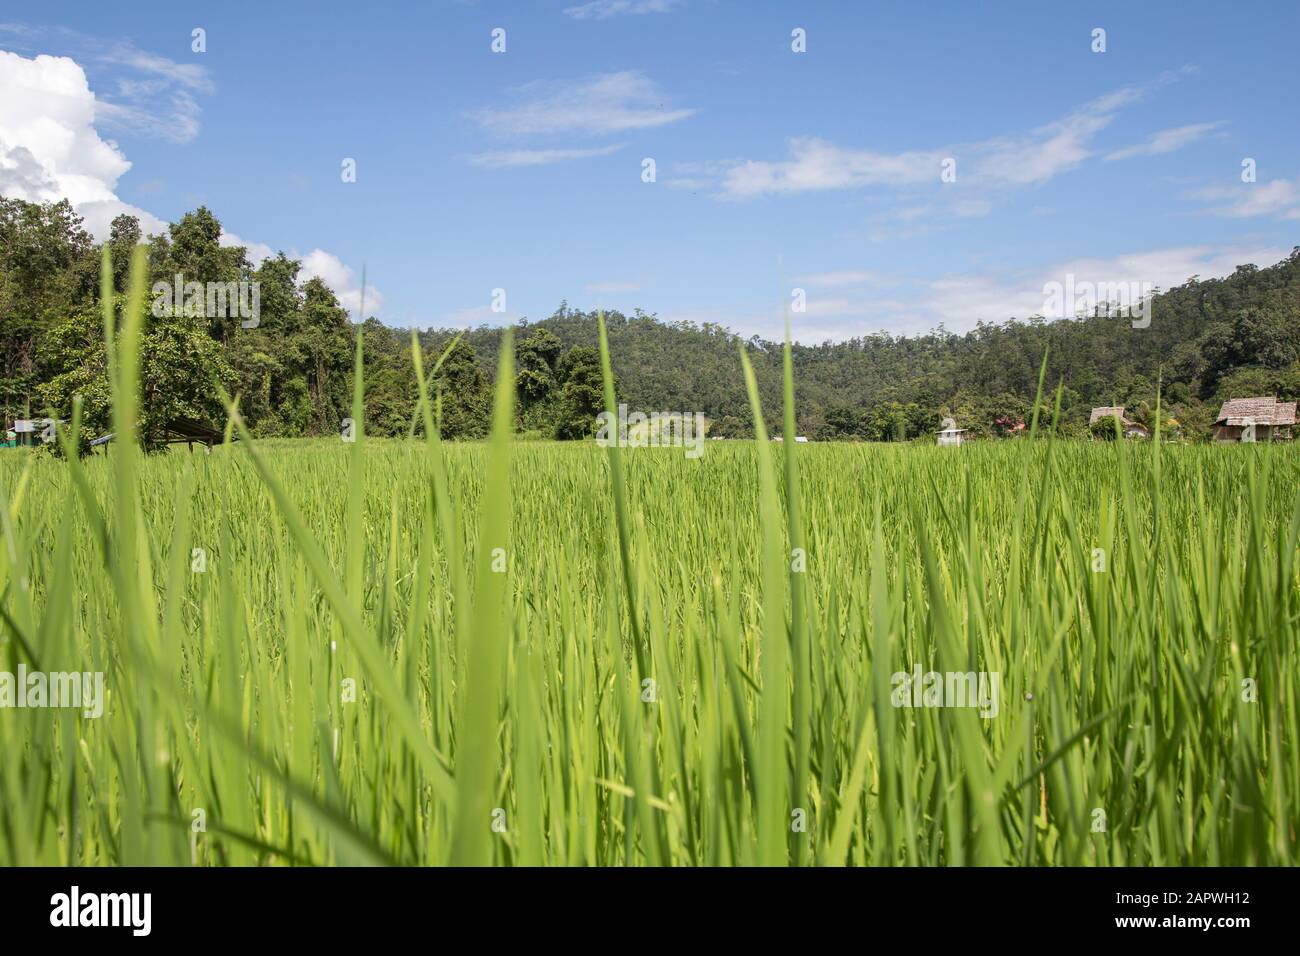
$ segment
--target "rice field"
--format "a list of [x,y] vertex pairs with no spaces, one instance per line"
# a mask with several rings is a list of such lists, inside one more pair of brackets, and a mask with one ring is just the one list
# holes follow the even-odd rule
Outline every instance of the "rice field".
[[[1047,436],[953,448],[711,441],[697,460],[678,449],[512,442],[512,394],[498,388],[492,439],[479,444],[381,440],[242,441],[204,453],[142,456],[126,441],[87,459],[0,452],[0,670],[104,672],[107,701],[99,718],[72,709],[0,707],[0,863],[67,865],[1162,865],[1293,864],[1297,858],[1300,449],[1289,445],[1220,447],[1050,441]],[[997,699],[983,706],[917,706],[895,674],[996,674]],[[115,362],[119,435],[132,434],[136,319],[129,308]],[[507,347],[497,381],[513,379]]]

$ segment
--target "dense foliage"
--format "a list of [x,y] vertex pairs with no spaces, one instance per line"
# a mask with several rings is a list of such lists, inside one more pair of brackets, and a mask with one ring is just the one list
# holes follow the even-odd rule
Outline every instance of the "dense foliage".
[[[1047,384],[1062,384],[1062,431],[1085,437],[1092,407],[1122,404],[1131,418],[1152,427],[1159,385],[1167,423],[1191,441],[1208,437],[1219,403],[1228,396],[1275,395],[1286,401],[1300,399],[1300,246],[1287,259],[1264,269],[1244,264],[1225,279],[1193,280],[1155,297],[1150,328],[1133,329],[1129,319],[1100,315],[1052,322],[1037,318],[978,324],[973,331],[959,335],[940,329],[923,336],[901,337],[880,334],[793,348],[793,361],[798,385],[798,430],[812,437],[887,440],[931,433],[947,415],[977,436],[1005,435],[1030,416],[1043,351],[1048,351]],[[735,355],[739,343],[748,346],[765,408],[779,408],[781,365],[780,344],[755,337],[746,340],[715,324],[662,323],[652,315],[607,313],[611,350],[622,396],[634,409],[701,411],[713,422],[712,434],[752,436],[751,417]],[[561,306],[553,316],[526,327],[551,332],[566,346],[596,344],[596,316]],[[483,326],[467,336],[485,363],[493,361],[501,331]],[[450,334],[444,331],[426,336],[436,342]]]
[[[962,336],[941,329],[913,338],[879,334],[794,348],[798,431],[819,439],[901,440],[928,435],[949,415],[975,436],[1010,435],[1029,416],[1042,354],[1049,350],[1048,384],[1062,384],[1063,432],[1086,436],[1089,411],[1095,405],[1126,405],[1132,418],[1152,426],[1158,386],[1172,432],[1193,440],[1207,437],[1219,400],[1228,396],[1274,395],[1289,401],[1300,396],[1300,252],[1299,247],[1288,260],[1266,268],[1244,265],[1227,278],[1190,282],[1157,296],[1149,329],[1132,329],[1127,319],[1105,317],[984,323]],[[149,246],[150,284],[182,275],[187,283],[258,282],[261,318],[251,329],[226,315],[149,314],[142,342],[143,440],[151,445],[174,418],[223,422],[222,392],[238,396],[242,414],[256,436],[310,436],[337,433],[347,413],[355,326],[331,289],[319,278],[303,279],[301,263],[281,253],[254,266],[243,248],[221,245],[222,224],[202,207],[170,226],[166,235],[143,237],[136,220],[122,215],[112,225],[115,295],[124,296],[127,251],[142,240]],[[6,420],[25,415],[69,416],[74,395],[82,395],[87,435],[108,429],[104,334],[99,314],[99,250],[67,202],[40,204],[0,199],[0,411]],[[607,314],[619,398],[638,411],[704,412],[715,435],[751,436],[753,423],[735,356],[742,343],[750,351],[764,407],[777,408],[780,391],[780,349],[757,336],[746,340],[717,324],[666,323],[642,311]],[[552,316],[516,328],[517,428],[538,437],[579,438],[590,434],[601,403],[595,315],[561,305]],[[485,326],[470,330],[431,329],[419,335],[442,436],[475,439],[486,434],[492,375],[504,330]],[[366,429],[373,435],[420,433],[409,331],[389,328],[369,317],[365,327]]]

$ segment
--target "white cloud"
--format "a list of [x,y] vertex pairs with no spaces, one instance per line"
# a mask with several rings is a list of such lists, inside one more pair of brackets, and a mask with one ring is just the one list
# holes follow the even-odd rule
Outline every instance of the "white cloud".
[[575,19],[588,19],[601,20],[622,15],[638,15],[669,12],[681,2],[681,0],[590,0],[586,2],[563,10],[565,14]]
[[251,242],[243,239],[237,235],[224,230],[219,238],[219,245],[227,247],[234,247],[243,246],[246,252],[246,256],[255,268],[260,265],[263,260],[276,256],[274,250],[268,245],[258,242]]
[[480,110],[471,116],[490,131],[511,135],[570,133],[600,134],[658,127],[683,120],[695,114],[695,109],[665,109],[665,97],[655,83],[638,70],[588,76],[579,80],[559,82],[532,82],[517,89],[518,103],[509,107]]
[[[889,283],[898,288],[888,298],[848,291],[823,297],[810,290],[805,312],[790,314],[793,339],[806,344],[885,332],[895,335],[922,335],[942,324],[949,332],[965,333],[981,321],[997,323],[1039,315],[1050,319],[1063,317],[1049,312],[1045,283],[1066,281],[1073,274],[1076,289],[1083,283],[1148,283],[1161,290],[1173,288],[1198,275],[1203,280],[1230,275],[1240,264],[1253,263],[1265,267],[1288,257],[1290,248],[1242,245],[1201,245],[1148,250],[1112,257],[1076,257],[1024,269],[982,274],[957,273],[914,279],[896,278]],[[717,322],[746,336],[757,333],[777,342],[784,336],[781,307],[743,314],[709,310],[688,317]],[[840,273],[824,273],[833,281],[824,286],[831,289]],[[802,278],[812,291],[814,275]],[[854,273],[845,272],[845,289]],[[663,318],[673,320],[683,317],[671,313]]]
[[101,139],[94,125],[100,107],[80,65],[66,57],[37,56],[31,59],[0,50],[0,195],[35,202],[51,202],[67,198],[85,221],[86,229],[99,239],[107,238],[112,218],[123,213],[138,216],[145,233],[164,231],[165,222],[118,199],[115,191],[118,181],[132,166],[115,143]]
[[471,164],[487,168],[505,168],[544,165],[572,160],[605,156],[609,155],[623,148],[624,144],[618,144],[605,147],[586,149],[531,149],[487,152],[470,157]]
[[607,294],[632,293],[640,290],[640,285],[632,282],[606,281],[590,283],[584,286],[584,291],[589,294]]
[[1224,122],[1208,122],[1187,125],[1160,131],[1150,135],[1145,142],[1115,151],[1105,156],[1105,161],[1111,161],[1141,156],[1155,156],[1172,152],[1200,139],[1209,133],[1223,126]]
[[1282,247],[1213,246],[1201,245],[1152,250],[1112,257],[1080,257],[1003,276],[949,275],[928,282],[916,301],[921,312],[933,321],[942,321],[949,329],[966,330],[979,321],[1001,322],[1013,317],[1023,319],[1037,314],[1049,319],[1066,317],[1050,313],[1048,297],[1042,290],[1049,281],[1064,284],[1071,275],[1076,288],[1085,282],[1099,284],[1134,283],[1166,290],[1182,284],[1195,275],[1205,279],[1230,275],[1239,264],[1251,262],[1266,267],[1287,257],[1289,250]]
[[1209,211],[1229,218],[1250,218],[1262,216],[1276,216],[1286,220],[1300,219],[1300,180],[1289,180],[1278,178],[1265,183],[1242,183],[1230,188],[1213,188],[1200,191],[1197,195],[1201,198],[1217,201],[1227,201],[1222,205],[1214,206]]
[[302,282],[317,276],[328,285],[345,308],[351,313],[353,320],[359,322],[382,311],[384,304],[384,295],[367,281],[365,291],[365,315],[360,314],[361,302],[361,291],[360,282],[353,269],[344,264],[337,256],[320,249],[314,249],[302,258],[302,269],[299,276]]
[[[841,146],[816,137],[797,137],[790,140],[790,158],[783,161],[745,161],[726,170],[721,177],[721,194],[727,198],[742,199],[765,195],[866,187],[902,187],[940,183],[945,159],[956,160],[957,182],[980,187],[1021,187],[1041,184],[1078,166],[1094,154],[1092,142],[1122,109],[1144,98],[1150,90],[1177,80],[1192,69],[1168,73],[1145,85],[1122,88],[1083,105],[1060,119],[1021,134],[998,137],[967,144],[949,144],[934,148],[888,152]],[[972,205],[964,215],[982,215],[988,210],[976,211]],[[963,215],[959,206],[951,211]],[[1160,144],[1167,147],[1169,137]]]
[[790,140],[791,160],[778,162],[748,161],[726,170],[722,184],[723,193],[730,198],[745,198],[766,194],[835,189],[873,185],[910,185],[938,181],[944,153],[938,151],[889,154],[844,148],[814,137],[801,137]]
[[1136,88],[1126,88],[1092,101],[1061,119],[1045,125],[1025,135],[991,140],[973,145],[969,151],[975,155],[974,172],[977,179],[1000,185],[1022,186],[1040,184],[1076,167],[1092,154],[1090,141],[1112,121],[1119,110],[1140,98],[1141,94]]
[[83,66],[97,86],[95,120],[103,127],[184,143],[192,141],[199,134],[201,110],[195,96],[214,92],[214,85],[206,67],[195,62],[179,62],[138,49],[131,41],[90,36],[65,27],[29,27],[13,24],[0,24],[0,33],[16,52],[38,53],[51,52],[71,59]]
[[[133,167],[115,142],[103,140],[94,126],[103,112],[103,103],[90,89],[83,67],[71,58],[40,55],[30,58],[0,50],[0,195],[36,203],[69,200],[92,236],[101,241],[108,237],[112,218],[123,213],[137,217],[145,235],[166,233],[168,223],[147,211],[121,201],[115,191],[119,179]],[[360,303],[360,288],[352,270],[331,254],[317,248],[303,258],[302,280],[319,275],[354,314]],[[270,245],[247,241],[232,233],[224,233],[219,241],[225,246],[244,245],[254,265],[273,254]],[[385,302],[381,292],[367,285],[366,315],[377,314]],[[155,58],[135,62],[138,69],[166,71],[170,61]],[[200,88],[205,80],[199,75],[182,71],[183,82]]]
[[98,62],[132,72],[137,75],[118,76],[115,96],[112,101],[101,100],[100,119],[118,128],[183,143],[190,142],[199,135],[201,109],[193,95],[213,93],[214,86],[205,67],[192,63],[181,63],[139,50],[127,42],[118,42],[98,56]]
[[199,92],[210,93],[215,89],[206,68],[194,63],[179,63],[164,57],[142,51],[127,42],[118,42],[100,56],[105,62],[119,64],[143,73],[155,76]]
[[669,188],[696,191],[714,188],[718,179],[726,175],[727,171],[743,162],[742,160],[724,160],[722,161],[688,162],[674,162],[671,168],[672,177],[664,181]]

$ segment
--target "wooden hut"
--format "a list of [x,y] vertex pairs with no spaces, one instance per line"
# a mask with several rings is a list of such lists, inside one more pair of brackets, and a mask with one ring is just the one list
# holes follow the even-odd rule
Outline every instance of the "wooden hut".
[[1215,422],[1214,439],[1220,442],[1237,442],[1290,440],[1296,420],[1297,402],[1284,403],[1271,396],[1230,399],[1223,403]]
[[1122,432],[1126,438],[1137,438],[1148,439],[1152,436],[1150,431],[1145,425],[1125,417],[1125,406],[1104,406],[1092,408],[1089,423],[1090,428],[1102,419],[1116,418],[1120,421]]

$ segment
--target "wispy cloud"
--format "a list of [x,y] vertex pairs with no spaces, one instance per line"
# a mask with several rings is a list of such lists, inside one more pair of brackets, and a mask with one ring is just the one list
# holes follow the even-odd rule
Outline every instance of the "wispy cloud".
[[1209,208],[1208,212],[1231,218],[1251,218],[1265,216],[1272,216],[1288,220],[1300,219],[1300,180],[1289,180],[1280,178],[1264,183],[1242,183],[1232,187],[1214,187],[1197,192],[1196,197],[1220,203]]
[[624,144],[616,144],[605,147],[586,149],[527,149],[486,152],[470,157],[470,164],[487,168],[507,168],[545,165],[579,159],[607,156],[623,148]]
[[[1039,185],[1075,168],[1095,153],[1092,143],[1121,110],[1145,98],[1152,90],[1177,80],[1195,69],[1190,67],[1175,73],[1166,73],[1150,83],[1123,88],[1086,103],[1061,118],[1024,133],[1002,136],[976,142],[894,152],[842,146],[816,137],[795,137],[789,141],[790,158],[776,161],[750,160],[726,169],[720,180],[720,193],[724,198],[743,199],[766,195],[871,187],[900,188],[940,182],[948,159],[954,160],[958,182],[979,187],[1009,188]],[[1186,143],[1198,133],[1183,133]]]
[[[1050,281],[1064,283],[1070,274],[1077,285],[1088,281],[1105,287],[1117,283],[1147,283],[1166,291],[1198,275],[1202,280],[1230,275],[1240,264],[1251,263],[1265,267],[1288,257],[1289,247],[1226,243],[1148,249],[1111,257],[1075,257],[1015,269],[888,277],[889,297],[852,289],[857,277],[868,277],[865,286],[877,275],[857,270],[806,275],[795,281],[807,288],[806,310],[790,315],[794,340],[807,344],[830,340],[837,341],[882,332],[897,335],[921,335],[942,325],[948,331],[960,334],[973,329],[980,320],[996,323],[1042,315],[1049,319],[1064,317],[1059,310],[1053,314],[1043,286]],[[757,333],[778,341],[782,333],[782,309],[773,308],[750,314],[713,312],[708,319],[746,334]],[[820,288],[836,290],[828,294],[819,293],[816,279],[827,279]],[[842,276],[842,289],[834,288]]]
[[735,159],[700,162],[675,162],[671,168],[671,176],[664,182],[669,188],[687,190],[704,190],[713,188],[719,179],[725,176],[730,169],[741,164],[744,161]]
[[188,144],[199,135],[201,110],[197,97],[213,93],[216,87],[207,68],[197,63],[180,62],[139,49],[129,40],[92,36],[64,27],[36,27],[10,23],[0,25],[0,34],[12,49],[33,54],[56,54],[75,59],[96,86],[95,120],[108,128]]
[[566,8],[563,12],[574,19],[585,20],[601,20],[624,15],[640,15],[654,13],[666,13],[681,5],[682,0],[588,0],[590,1]]
[[1087,281],[1101,285],[1144,283],[1163,290],[1180,285],[1195,275],[1205,279],[1229,275],[1243,262],[1268,266],[1286,257],[1289,250],[1282,247],[1207,244],[1146,250],[1112,257],[1081,257],[1009,273],[976,275],[950,274],[925,283],[915,300],[921,314],[945,323],[950,329],[968,330],[979,320],[1001,322],[1013,317],[1022,319],[1039,314],[1049,319],[1068,317],[1051,311],[1042,287],[1048,282],[1064,283],[1071,275],[1076,286]]
[[128,67],[141,73],[155,76],[202,93],[213,93],[214,86],[206,67],[192,63],[180,63],[171,59],[140,50],[128,41],[117,41],[100,55],[101,61]]
[[1192,124],[1160,131],[1150,135],[1145,142],[1127,147],[1110,153],[1105,156],[1105,161],[1111,161],[1142,156],[1146,157],[1160,155],[1172,152],[1198,140],[1224,125],[1223,121]]
[[792,193],[877,185],[911,185],[938,180],[944,153],[939,151],[890,154],[840,147],[819,138],[801,137],[790,140],[791,159],[784,161],[748,161],[727,170],[722,181],[722,193],[731,198],[747,198],[767,194]]
[[693,109],[667,107],[665,95],[651,79],[639,71],[623,71],[558,82],[532,82],[516,89],[514,105],[477,111],[471,116],[489,131],[509,135],[528,135],[569,133],[596,135],[659,127],[684,120],[698,112]]

